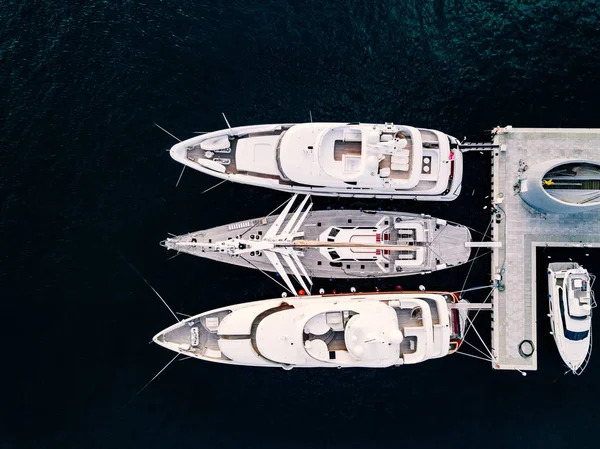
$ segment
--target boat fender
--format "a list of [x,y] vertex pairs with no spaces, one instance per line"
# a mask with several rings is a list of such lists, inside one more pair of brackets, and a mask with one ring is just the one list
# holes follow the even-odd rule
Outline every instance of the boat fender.
[[518,346],[519,353],[523,358],[527,358],[531,356],[535,352],[535,348],[534,343],[530,340],[526,339],[520,342],[519,347]]

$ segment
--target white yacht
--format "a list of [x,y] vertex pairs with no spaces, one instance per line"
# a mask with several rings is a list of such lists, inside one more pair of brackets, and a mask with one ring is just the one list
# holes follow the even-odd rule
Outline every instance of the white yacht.
[[457,297],[451,293],[406,292],[402,293],[360,293],[272,299],[240,304],[213,310],[181,321],[157,334],[153,339],[159,345],[186,356],[221,363],[290,369],[294,367],[364,367],[379,368],[417,363],[451,354],[460,347],[465,326],[465,312],[456,308]]
[[596,305],[592,288],[595,277],[577,263],[568,262],[564,263],[551,263],[548,267],[549,314],[552,332],[561,357],[570,370],[575,374],[581,374],[589,361],[592,345],[592,329],[591,324],[592,310]]
[[462,177],[462,156],[457,139],[439,131],[392,124],[332,123],[305,123],[259,125],[236,127],[203,134],[181,142],[171,148],[170,153],[173,159],[196,170],[225,180],[290,192],[316,195],[367,198],[383,198],[446,201],[454,200],[460,194]]
[[264,271],[277,272],[291,293],[297,294],[290,277],[294,277],[303,289],[310,294],[312,277],[331,278],[380,278],[424,274],[462,264],[469,260],[471,235],[467,227],[423,214],[395,212],[352,210],[336,210],[314,211],[307,195],[293,213],[291,208],[298,195],[294,195],[287,203],[280,215],[251,219],[183,235],[170,237],[160,243],[167,248],[196,256]]

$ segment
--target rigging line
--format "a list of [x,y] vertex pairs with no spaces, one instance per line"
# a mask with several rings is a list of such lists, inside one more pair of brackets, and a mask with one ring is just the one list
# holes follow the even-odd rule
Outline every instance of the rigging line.
[[[494,357],[490,349],[488,348],[483,339],[479,333],[474,325],[472,320],[468,317],[468,313],[467,315],[465,315],[466,320],[467,320],[471,323],[471,327],[469,328],[473,329],[486,350],[492,359],[493,361]],[[466,331],[464,335],[463,333],[463,340],[464,340],[466,336]]]
[[493,361],[494,360],[485,358],[471,354],[466,353],[458,351],[455,353],[471,357],[493,363]]
[[168,131],[156,123],[153,123],[153,125],[160,129],[164,132],[172,137],[178,141],[181,142],[181,139],[178,138]]
[[[449,220],[445,220],[447,224],[443,226],[445,227],[444,228],[449,224],[453,225],[462,226],[460,223],[454,222]],[[433,239],[429,244],[432,244],[443,232],[443,228]],[[465,226],[464,227],[468,228],[469,227]],[[432,216],[431,218],[433,218]],[[404,219],[403,221],[405,221]]]
[[474,228],[470,227],[466,225],[461,225],[463,226],[469,229],[469,230],[474,232],[485,237],[486,235],[487,237],[487,233],[483,233]]
[[[479,246],[476,251],[475,256],[472,260],[467,274],[465,278],[464,282],[461,288],[462,291],[465,288],[467,281],[475,261],[477,258],[480,248]],[[491,226],[493,220],[491,218],[488,225],[486,229],[484,237],[486,236],[488,231]]]
[[175,318],[178,322],[180,321],[176,314],[172,310],[167,303],[161,296],[154,288],[141,274],[123,255],[120,255],[123,259],[136,273],[153,291],[159,298]]
[[427,247],[434,253],[437,257],[438,258],[445,264],[446,264],[445,260],[434,250],[432,246]]
[[172,363],[179,357],[180,353],[177,353],[157,374],[142,388],[136,393],[136,397],[138,395],[148,387],[160,374],[166,370],[171,363]]
[[[287,204],[294,196],[291,197],[291,198],[281,204],[264,217],[265,219],[267,218],[276,212]],[[260,224],[260,220],[258,221],[248,229],[241,234],[240,237],[243,237],[246,233],[250,231],[259,224]]]
[[[485,350],[490,357],[493,362],[495,360],[493,355],[490,349],[488,348],[483,339],[473,324],[471,327],[475,332],[482,344]],[[464,335],[463,338],[464,340]]]
[[[486,303],[493,293],[493,292],[496,287],[494,287],[488,294],[484,300],[483,303]],[[466,335],[472,324],[468,323],[464,333],[463,336],[464,339]],[[478,310],[477,310],[472,320],[474,322],[478,315],[481,311],[481,309],[480,309]]]
[[181,171],[175,187],[177,188],[181,180],[185,170],[186,166],[187,165],[184,165]]
[[167,261],[168,261],[175,258],[181,254],[182,253],[178,251],[176,254],[168,258]]
[[285,286],[274,278],[247,259],[240,255],[241,258],[263,274],[283,288],[288,292],[293,295],[295,294],[286,286]]
[[201,195],[219,186],[228,181],[228,179],[226,179],[224,180],[201,192],[200,195]]
[[[471,259],[469,260],[473,261],[481,257],[483,257],[492,253],[491,249],[490,251],[487,252],[479,255],[478,256]],[[464,289],[464,286],[463,287]]]
[[494,288],[494,285],[492,284],[488,285],[487,285],[476,287],[471,288],[459,291],[455,291],[452,293],[462,293],[472,291],[489,288]]
[[465,343],[467,344],[484,356],[487,357],[487,356],[482,350],[478,348],[474,345],[467,341],[463,339],[463,343]]

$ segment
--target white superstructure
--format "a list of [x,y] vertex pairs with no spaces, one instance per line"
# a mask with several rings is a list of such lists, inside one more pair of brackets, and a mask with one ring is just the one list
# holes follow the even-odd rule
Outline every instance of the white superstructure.
[[452,293],[416,293],[362,293],[273,299],[240,304],[210,311],[179,322],[156,335],[153,340],[161,346],[187,356],[218,363],[286,368],[303,367],[369,367],[376,368],[418,363],[430,359],[439,358],[456,351],[462,342],[464,315],[452,308],[457,299]]
[[550,317],[552,332],[560,354],[564,362],[574,374],[581,374],[588,362],[591,354],[592,340],[592,329],[591,324],[592,308],[596,306],[592,289],[593,282],[595,277],[589,274],[586,269],[573,262],[565,263],[550,263],[548,269],[548,281]]
[[460,192],[462,176],[462,156],[457,139],[439,131],[392,124],[328,123],[306,123],[245,126],[211,132],[179,143],[171,148],[170,153],[173,159],[198,171],[235,182],[271,188],[284,191],[317,195],[371,198],[371,197],[444,201],[454,200]]

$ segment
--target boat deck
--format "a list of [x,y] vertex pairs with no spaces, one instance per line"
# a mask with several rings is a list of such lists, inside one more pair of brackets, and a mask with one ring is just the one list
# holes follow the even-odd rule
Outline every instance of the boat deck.
[[[536,322],[536,307],[547,307],[545,298],[536,298],[536,248],[545,246],[574,247],[600,247],[600,210],[573,215],[542,214],[529,208],[513,190],[521,169],[525,166],[556,158],[572,158],[596,160],[600,158],[600,129],[555,129],[515,128],[508,127],[500,129],[493,142],[506,147],[493,151],[492,178],[492,199],[500,218],[493,221],[493,239],[502,243],[501,247],[492,248],[492,276],[503,288],[493,290],[492,352],[494,356],[493,368],[501,369],[537,370],[537,351],[528,357],[520,354],[518,345],[525,340],[531,340],[537,349]],[[548,263],[545,259],[540,263]]]
[[192,149],[188,149],[187,156],[188,159],[196,162],[196,161],[204,159],[205,160],[215,160],[215,158],[219,158],[231,160],[229,164],[224,164],[226,169],[226,173],[237,174],[238,172],[236,164],[236,153],[237,139],[235,139],[230,141],[230,153],[224,153],[216,152],[212,158],[210,159],[205,156],[206,151],[201,148],[200,144],[195,145]]

